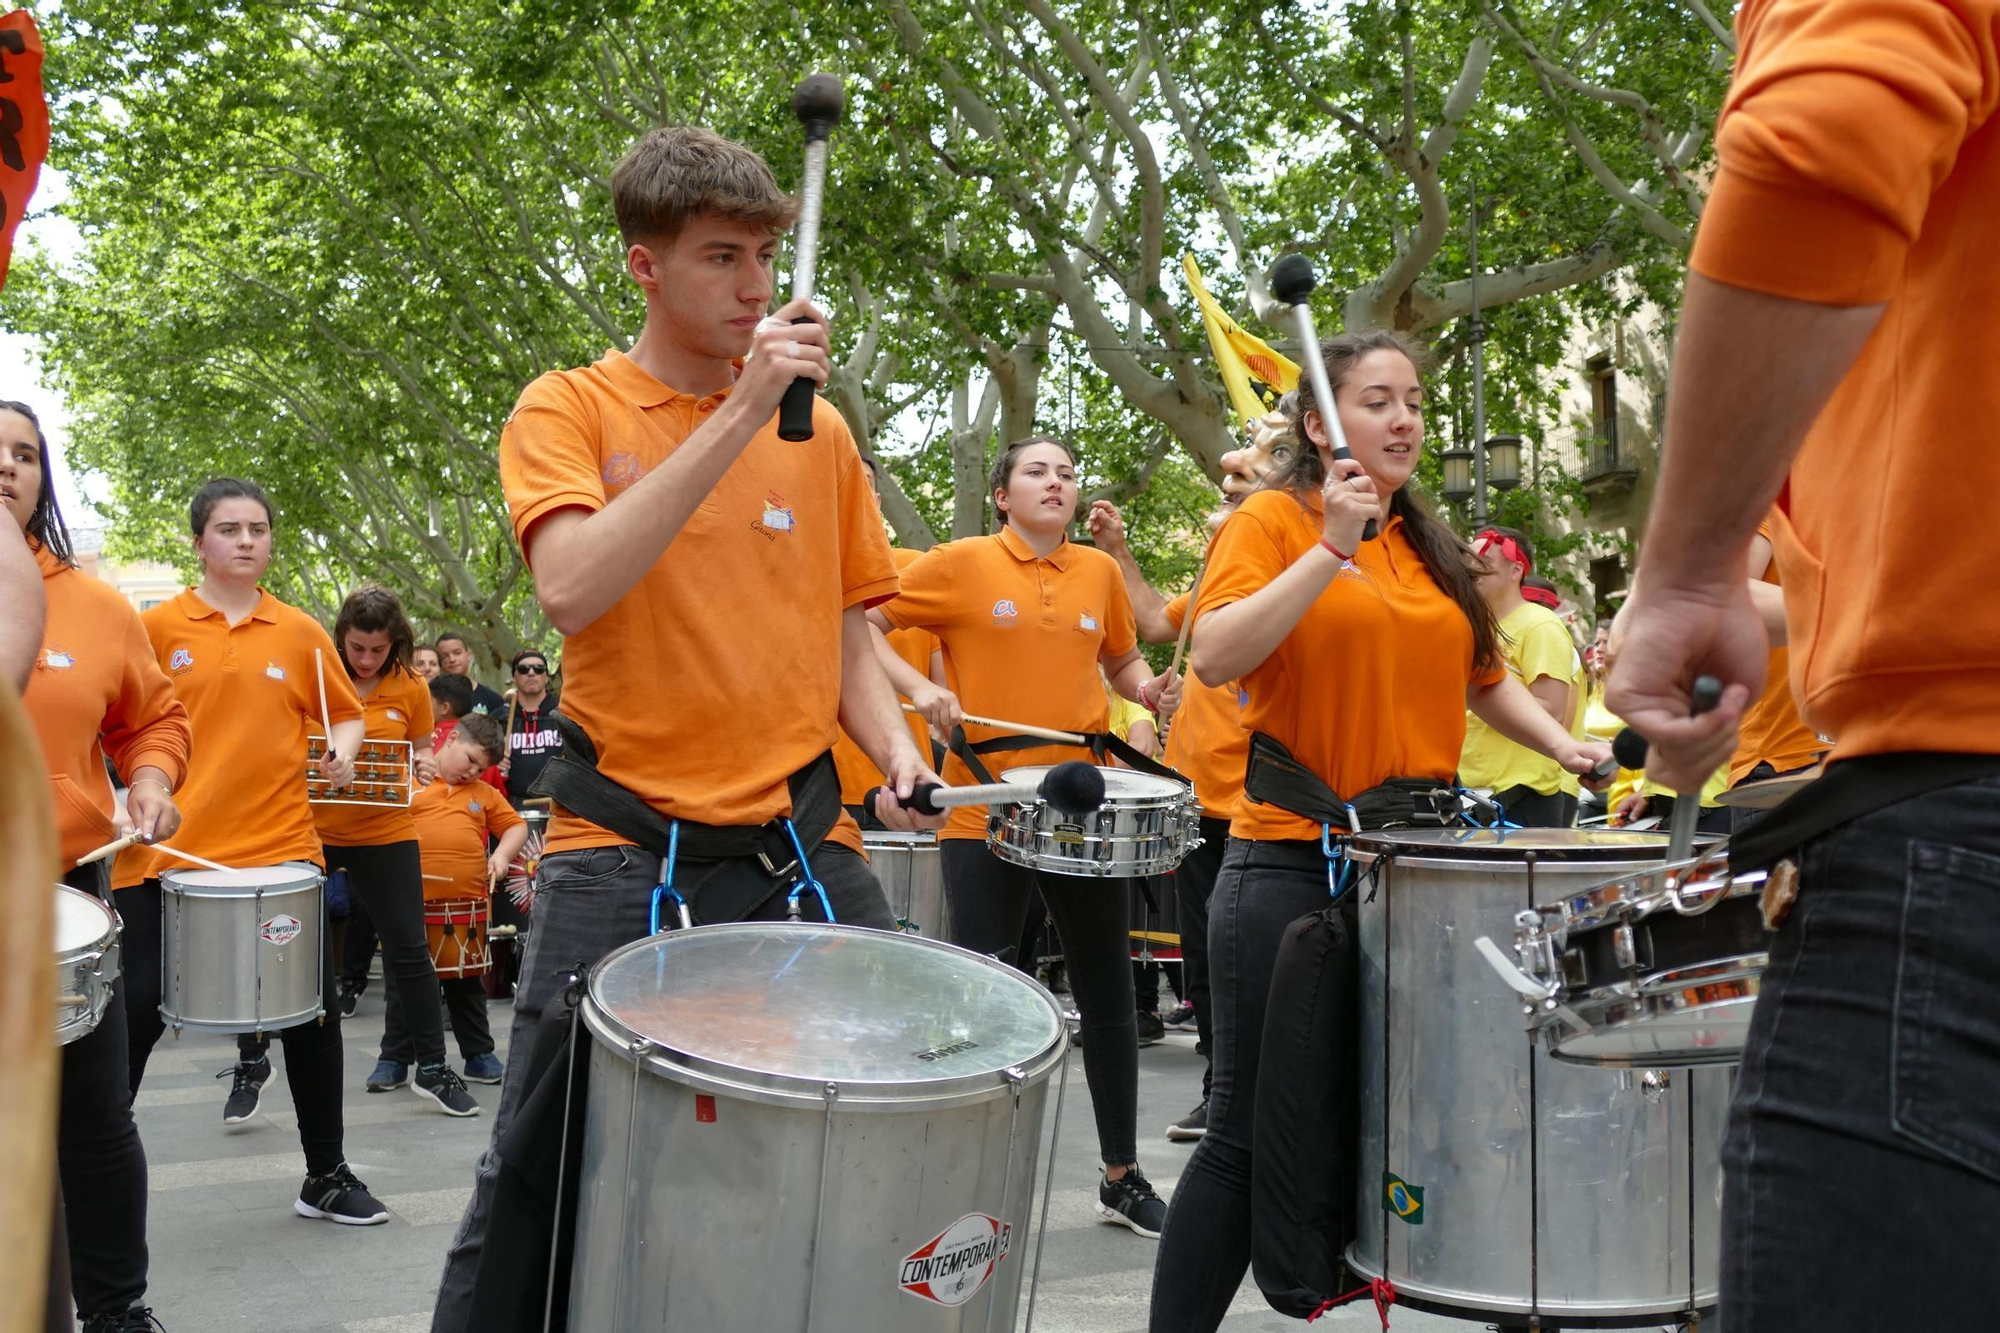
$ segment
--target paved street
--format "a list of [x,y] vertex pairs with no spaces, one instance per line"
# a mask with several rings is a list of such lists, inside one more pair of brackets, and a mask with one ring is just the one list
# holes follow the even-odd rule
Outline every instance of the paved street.
[[[191,1035],[163,1041],[153,1057],[137,1110],[151,1166],[152,1304],[171,1333],[284,1330],[288,1333],[424,1333],[445,1249],[469,1190],[470,1164],[488,1136],[489,1118],[449,1119],[407,1090],[370,1096],[361,1084],[374,1062],[383,1014],[379,977],[346,1027],[347,1150],[354,1169],[394,1214],[386,1226],[353,1229],[299,1218],[291,1209],[304,1170],[283,1070],[275,1071],[256,1119],[229,1130],[220,1121],[228,1082],[214,1076],[234,1063],[233,1039]],[[1097,1220],[1092,1207],[1095,1179],[1090,1107],[1079,1061],[1073,1061],[1035,1327],[1052,1333],[1133,1333],[1144,1329],[1155,1244]],[[1196,1100],[1201,1069],[1192,1034],[1170,1034],[1164,1043],[1140,1051],[1141,1152],[1152,1180],[1168,1195],[1192,1148],[1165,1142],[1162,1130]],[[1304,1327],[1271,1311],[1247,1283],[1224,1327],[1232,1333],[1275,1333]],[[1399,1310],[1392,1326],[1403,1333],[1457,1333],[1475,1326]],[[1340,1309],[1313,1326],[1317,1329],[1379,1329],[1371,1308]],[[504,1044],[509,1009],[497,1003],[491,1019]],[[474,1094],[491,1106],[499,1089],[474,1085]]]

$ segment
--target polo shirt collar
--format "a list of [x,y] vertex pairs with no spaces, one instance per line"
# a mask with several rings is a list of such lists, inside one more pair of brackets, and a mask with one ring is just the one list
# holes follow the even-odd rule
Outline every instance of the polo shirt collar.
[[[199,596],[194,587],[189,587],[176,600],[182,612],[188,619],[197,621],[213,617],[223,617],[222,611],[212,606]],[[259,588],[260,598],[247,619],[276,624],[281,603],[266,590]]]
[[[671,403],[689,409],[703,400],[667,385],[639,366],[625,353],[611,348],[597,364],[613,389],[622,397],[643,410]],[[728,396],[729,388],[709,396],[712,401],[720,402]],[[736,366],[740,375],[743,362],[737,361]]]
[[1018,560],[1025,563],[1031,563],[1039,559],[1046,559],[1059,571],[1066,572],[1073,557],[1073,547],[1067,538],[1045,557],[1039,556],[1017,532],[1012,525],[1003,525],[996,534],[1004,548]]

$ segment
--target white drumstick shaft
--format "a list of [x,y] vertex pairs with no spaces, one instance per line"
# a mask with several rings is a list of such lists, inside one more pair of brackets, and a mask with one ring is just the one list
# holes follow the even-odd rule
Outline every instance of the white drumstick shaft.
[[1297,320],[1303,358],[1317,399],[1316,410],[1321,418],[1330,450],[1336,454],[1348,451],[1348,444],[1323,357],[1319,353],[1319,343],[1309,306],[1302,300],[1293,307]]
[[329,710],[327,706],[322,651],[316,648],[314,652],[320,712],[326,738],[326,754],[331,757],[334,753],[333,738]]
[[979,805],[991,805],[1034,801],[1040,798],[1040,782],[1010,783],[995,783],[950,787],[940,787],[931,793],[932,803],[942,809]]
[[828,138],[813,138],[806,141],[799,213],[794,234],[794,259],[791,297],[811,299],[815,291],[817,254],[824,196],[824,183],[829,147]]
[[[970,714],[963,714],[964,722],[994,729],[1014,732],[1028,736],[1060,743],[1076,745],[1089,745],[1089,739],[1083,735]],[[901,706],[906,713],[920,715],[919,710],[909,703],[905,703]]]
[[239,873],[236,869],[202,857],[162,844],[153,844],[153,850],[165,853],[176,858],[211,869],[230,874]]
[[136,832],[124,836],[91,850],[77,860],[75,864],[79,867],[97,862],[117,853],[139,841],[140,835]]

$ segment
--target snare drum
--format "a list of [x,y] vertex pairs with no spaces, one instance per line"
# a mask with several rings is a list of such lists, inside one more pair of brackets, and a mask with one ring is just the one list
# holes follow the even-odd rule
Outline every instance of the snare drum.
[[1026,1241],[1049,1077],[1068,1049],[1063,1016],[1053,997],[1007,965],[933,940],[848,926],[744,923],[687,929],[646,938],[611,953],[592,970],[580,1013],[591,1062],[567,1326],[602,1333],[666,1329],[768,1329],[924,1333],[1014,1330],[1022,1276],[1032,1264]]
[[[1100,810],[1079,815],[1062,812],[1043,800],[1010,804],[989,824],[989,847],[1003,860],[1056,874],[1098,877],[1125,877],[1167,873],[1176,868],[1190,850],[1201,844],[1200,811],[1188,783],[1126,769],[1101,767],[1107,794]],[[1049,765],[1010,769],[1001,776],[1006,783],[1039,784],[1049,771]]]
[[278,1031],[321,1016],[322,875],[310,864],[290,863],[237,870],[177,869],[162,873],[162,1018],[173,1028],[192,1027],[227,1033]]
[[1762,871],[1732,877],[1725,853],[1712,853],[1691,863],[1639,872],[1518,915],[1514,959],[1540,994],[1522,984],[1530,1025],[1557,1059],[1576,1064],[1605,1067],[1677,1067],[1735,1063],[1740,1059],[1770,949],[1761,909]]
[[425,902],[425,922],[431,957],[437,977],[443,979],[483,975],[491,969],[492,962],[488,947],[489,901],[483,898],[429,900]]
[[113,998],[113,985],[119,973],[119,943],[122,925],[115,913],[96,896],[62,885],[56,885],[55,933],[56,1039],[62,1046],[86,1036],[97,1027]]
[[900,930],[937,939],[947,938],[943,879],[938,839],[935,833],[870,830],[863,832],[864,847],[871,868],[878,879]]
[[1578,1068],[1555,1061],[1522,1030],[1520,998],[1499,981],[1477,940],[1507,937],[1522,909],[1561,901],[1624,870],[1655,866],[1664,858],[1668,839],[1651,834],[1565,829],[1395,831],[1361,835],[1348,855],[1365,869],[1359,880],[1361,1132],[1356,1228],[1347,1263],[1360,1275],[1393,1280],[1399,1301],[1489,1323],[1651,1327],[1716,1305],[1718,1284],[1720,1154],[1732,1074],[1720,1069],[1623,1072]]

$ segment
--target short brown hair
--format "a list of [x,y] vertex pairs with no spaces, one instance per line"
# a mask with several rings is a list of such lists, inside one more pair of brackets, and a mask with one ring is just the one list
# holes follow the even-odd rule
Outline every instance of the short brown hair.
[[505,755],[506,749],[505,733],[501,722],[485,714],[471,713],[460,718],[455,733],[465,743],[481,752],[486,759],[488,768],[497,765]]
[[738,223],[766,227],[774,236],[789,228],[797,215],[797,201],[780,189],[768,165],[759,154],[701,127],[669,126],[653,130],[631,148],[613,172],[611,183],[614,212],[623,240],[628,245],[671,241],[698,215],[712,211]]

